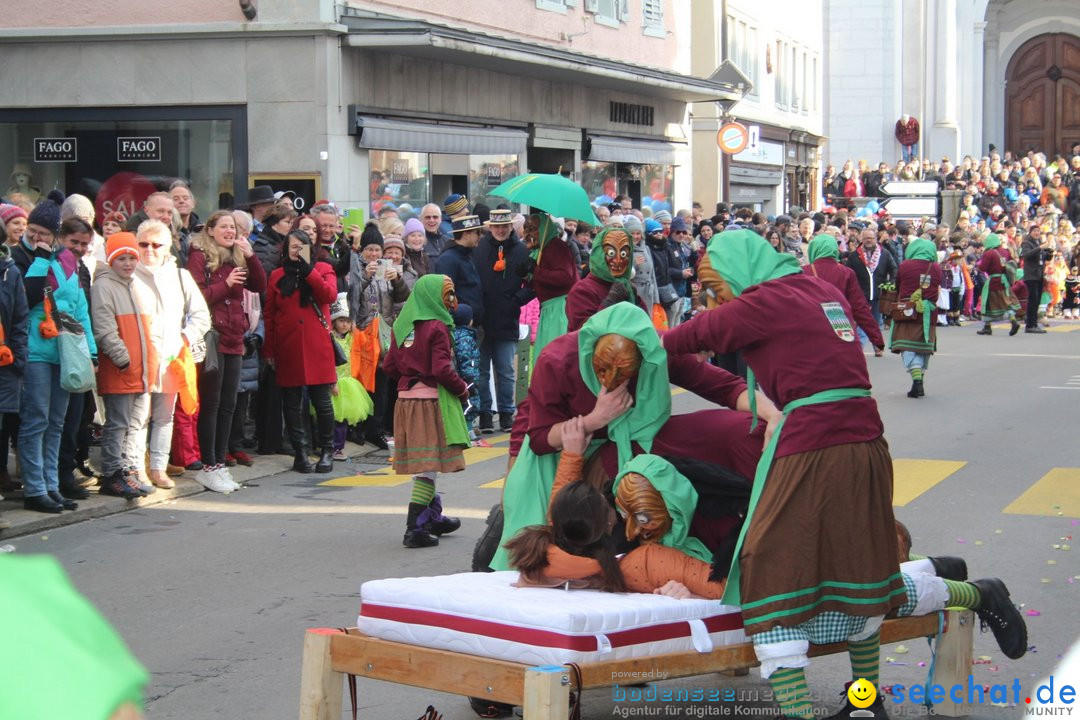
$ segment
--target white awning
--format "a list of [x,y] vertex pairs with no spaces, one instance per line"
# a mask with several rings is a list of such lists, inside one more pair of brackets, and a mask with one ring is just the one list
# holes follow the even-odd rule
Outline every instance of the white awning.
[[588,159],[595,161],[669,165],[677,165],[676,154],[678,145],[669,142],[593,135],[589,135],[590,147]]
[[507,128],[474,127],[413,122],[369,116],[357,117],[358,146],[362,148],[416,152],[492,155],[509,154],[526,155],[527,131]]

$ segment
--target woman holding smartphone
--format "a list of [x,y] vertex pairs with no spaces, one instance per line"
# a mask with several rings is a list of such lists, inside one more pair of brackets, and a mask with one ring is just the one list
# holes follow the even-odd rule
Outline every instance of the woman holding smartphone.
[[194,237],[187,264],[187,268],[201,289],[211,313],[212,328],[217,331],[220,362],[216,371],[199,370],[200,411],[198,421],[198,435],[203,467],[196,479],[208,488],[234,482],[224,464],[233,418],[244,350],[243,337],[248,323],[243,307],[243,289],[262,294],[266,288],[266,275],[249,242],[239,236],[235,219],[229,211],[218,211],[211,215],[202,231]]
[[271,273],[267,289],[267,300],[264,309],[265,337],[264,354],[276,373],[276,382],[281,389],[286,421],[286,430],[295,454],[293,470],[304,474],[313,471],[306,453],[306,419],[302,410],[302,392],[306,389],[316,414],[317,437],[313,446],[321,454],[314,470],[320,473],[329,472],[333,466],[334,413],[331,396],[337,393],[337,373],[329,331],[330,305],[338,296],[335,269],[326,262],[312,262],[312,238],[302,231],[294,231],[288,234],[282,250],[281,266]]

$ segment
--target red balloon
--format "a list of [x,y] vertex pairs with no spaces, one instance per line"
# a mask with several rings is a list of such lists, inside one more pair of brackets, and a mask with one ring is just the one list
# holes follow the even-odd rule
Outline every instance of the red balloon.
[[95,199],[95,206],[97,217],[101,218],[108,213],[116,211],[123,212],[125,216],[129,217],[142,208],[144,203],[148,196],[157,191],[153,183],[143,175],[129,171],[123,171],[113,175],[102,184]]

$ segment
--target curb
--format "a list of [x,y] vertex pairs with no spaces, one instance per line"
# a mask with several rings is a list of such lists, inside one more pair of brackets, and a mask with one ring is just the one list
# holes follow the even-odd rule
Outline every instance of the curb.
[[[21,498],[9,497],[0,503],[0,515],[12,525],[8,530],[0,530],[0,541],[31,535],[97,518],[161,504],[205,492],[206,488],[188,476],[195,474],[189,471],[185,476],[173,478],[177,486],[172,489],[159,489],[150,496],[131,500],[98,494],[95,488],[91,488],[91,497],[80,501],[78,509],[57,514],[46,514],[22,509]],[[259,455],[255,465],[250,467],[238,466],[230,469],[235,480],[242,484],[250,480],[264,479],[291,472],[292,458],[282,455]],[[376,447],[366,444],[361,446],[350,443],[346,445],[346,452],[352,460],[366,457],[379,451]]]

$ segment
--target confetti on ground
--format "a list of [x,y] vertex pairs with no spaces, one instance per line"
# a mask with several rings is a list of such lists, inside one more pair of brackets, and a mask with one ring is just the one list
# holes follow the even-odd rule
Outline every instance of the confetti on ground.
[[[1003,534],[1003,530],[1001,529],[995,529],[995,534],[999,534],[997,535]],[[1074,523],[1075,525],[1075,520]]]
[[1056,565],[1058,561],[1050,559],[1052,560],[1047,560],[1047,564],[1050,565]]
[[977,546],[982,546],[985,544],[984,541],[980,540],[976,540],[974,544]]
[[957,541],[957,543],[961,544],[965,544],[966,542],[966,540],[962,538],[958,538]]
[[1047,578],[1042,578],[1041,581],[1041,583],[1045,584],[1049,584],[1052,582],[1051,579]]
[[904,645],[898,645],[894,651],[898,654],[905,654],[909,652],[909,649]]
[[1041,611],[1035,610],[1027,610],[1025,614],[1030,617],[1036,617],[1041,616]]
[[989,669],[990,671],[995,673],[999,672],[999,667],[996,665],[992,665]]
[[927,663],[925,661],[921,661],[917,663],[918,667],[925,667]]
[[978,657],[972,661],[972,664],[977,665],[986,664],[990,664],[992,657],[983,655]]
[[50,538],[49,537],[48,535],[44,535],[40,537],[42,541],[46,541]]
[[880,689],[887,694],[892,695],[893,693],[893,685],[885,685]]

